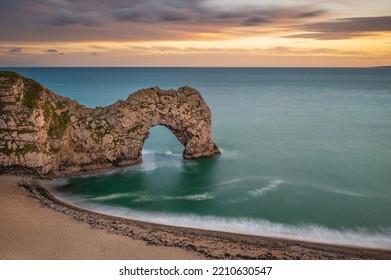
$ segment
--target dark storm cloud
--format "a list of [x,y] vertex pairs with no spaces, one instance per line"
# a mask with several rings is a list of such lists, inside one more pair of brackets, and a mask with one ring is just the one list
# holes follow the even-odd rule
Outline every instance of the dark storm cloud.
[[317,10],[313,11],[299,12],[296,16],[296,18],[307,18],[316,17],[321,15],[325,13],[327,11],[321,10]]
[[369,17],[349,18],[345,18],[331,21],[323,22],[319,22],[302,25],[298,27],[299,30],[304,31],[309,33],[298,34],[286,37],[293,38],[303,38],[328,39],[347,39],[355,37],[365,36],[369,36],[379,32],[391,32],[391,16],[383,16],[381,17]]
[[260,16],[251,16],[253,17],[246,18],[241,24],[241,25],[246,26],[254,26],[259,25],[265,23],[269,23],[270,21],[264,17]]
[[229,12],[225,11],[223,12],[215,12],[214,15],[214,19],[219,20],[231,20],[240,19],[246,17],[246,15],[247,13],[235,11],[236,12]]
[[71,12],[66,10],[62,10],[57,12],[53,15],[47,18],[41,18],[37,19],[37,22],[55,26],[70,25],[74,24],[89,25],[95,25],[100,23],[99,16],[94,12],[79,13]]
[[22,48],[13,48],[9,50],[8,53],[21,53],[23,51]]
[[195,18],[195,14],[190,11],[175,9],[162,9],[160,13],[160,20],[164,22],[171,21],[189,21]]
[[117,21],[140,22],[155,22],[155,23],[171,21],[191,22],[195,24],[203,22],[212,22],[218,26],[217,22],[227,25],[238,26],[236,25],[250,26],[277,21],[280,19],[292,19],[314,17],[324,14],[327,11],[321,10],[312,10],[307,8],[299,7],[285,8],[287,7],[275,7],[260,9],[241,8],[234,11],[222,11],[214,9],[208,9],[199,4],[203,1],[191,1],[185,5],[177,5],[177,1],[164,0],[157,2],[147,1],[142,5],[137,5],[130,7],[126,7],[118,9],[113,13],[113,19]]
[[113,15],[113,19],[116,21],[142,22],[152,22],[156,23],[161,22],[180,21],[185,22],[190,21],[196,18],[197,14],[191,9],[187,9],[174,7],[164,7],[143,5],[139,5],[134,7],[128,8],[122,8],[114,11]]
[[228,28],[237,27],[252,27],[268,25],[278,26],[287,22],[303,23],[303,19],[316,18],[322,15],[327,11],[317,9],[312,6],[270,6],[248,7],[244,6],[233,9],[224,9],[205,5],[207,0],[189,0],[185,1],[175,0],[135,0],[131,1],[121,0],[104,1],[90,0],[34,0],[2,0],[0,4],[0,41],[16,42],[21,41],[28,42],[63,41],[87,41],[96,40],[100,41],[115,40],[159,40],[186,39],[197,33],[210,33],[223,34]]
[[48,49],[44,52],[51,53],[58,53],[58,50],[54,49]]
[[303,7],[276,7],[272,8],[267,8],[260,10],[247,11],[246,13],[241,12],[237,15],[241,15],[242,20],[241,23],[242,25],[247,26],[261,25],[267,23],[274,23],[278,24],[287,21],[292,20],[296,20],[306,18],[315,18],[327,13],[327,11],[323,10],[314,10]]

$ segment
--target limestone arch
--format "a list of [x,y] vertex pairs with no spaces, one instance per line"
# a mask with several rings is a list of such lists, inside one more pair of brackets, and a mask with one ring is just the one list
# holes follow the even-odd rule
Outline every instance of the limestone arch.
[[136,101],[143,100],[141,104],[147,104],[138,111],[140,115],[140,119],[143,120],[142,143],[138,149],[138,154],[141,155],[142,149],[145,142],[149,135],[149,131],[152,127],[159,126],[163,126],[167,128],[173,133],[184,148],[182,155],[186,159],[197,159],[207,157],[211,157],[221,153],[211,137],[211,111],[202,97],[195,89],[188,87],[179,88],[177,91],[171,90],[166,91],[157,87],[146,90],[142,90],[134,94],[129,96],[128,100],[134,100]]
[[142,161],[142,148],[151,127],[161,125],[168,127],[184,147],[183,154],[184,159],[196,159],[206,157],[211,157],[220,153],[211,136],[211,111],[197,90],[189,87],[183,87],[176,90],[162,90],[157,87],[141,90],[128,96],[127,100],[120,100],[113,104],[105,107],[88,108],[72,100],[55,94],[38,83],[13,72],[0,72],[0,99],[4,101],[8,117],[0,126],[3,130],[0,134],[2,151],[0,151],[0,172],[19,169],[32,171],[43,177],[48,176],[64,176],[77,173],[106,169],[115,166],[123,166],[136,164]]

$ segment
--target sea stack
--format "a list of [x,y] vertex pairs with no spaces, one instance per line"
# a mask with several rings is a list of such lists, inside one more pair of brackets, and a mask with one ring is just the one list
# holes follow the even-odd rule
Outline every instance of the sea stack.
[[190,87],[182,87],[177,90],[163,90],[157,87],[141,90],[129,95],[126,100],[120,100],[106,107],[88,108],[70,99],[57,95],[35,81],[13,72],[0,71],[0,173],[27,171],[42,177],[54,177],[121,166],[136,164],[142,161],[142,147],[149,134],[149,128],[158,125],[163,125],[170,129],[184,147],[183,155],[184,159],[196,159],[215,156],[221,153],[211,137],[211,111],[198,91]]

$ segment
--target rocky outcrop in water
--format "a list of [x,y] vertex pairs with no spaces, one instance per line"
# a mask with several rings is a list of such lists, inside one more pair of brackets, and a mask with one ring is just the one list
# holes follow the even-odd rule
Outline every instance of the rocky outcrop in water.
[[183,157],[188,160],[214,156],[220,153],[211,136],[211,112],[201,95],[194,88],[184,87],[175,90],[162,90],[157,87],[141,90],[129,95],[126,100],[120,100],[108,107],[87,108],[72,100],[55,94],[35,81],[13,72],[3,71],[0,76],[0,173],[20,170],[35,173],[42,177],[49,176],[57,176],[135,164],[142,161],[142,149],[144,142],[148,137],[150,128],[157,125],[163,125],[170,129],[184,146]]

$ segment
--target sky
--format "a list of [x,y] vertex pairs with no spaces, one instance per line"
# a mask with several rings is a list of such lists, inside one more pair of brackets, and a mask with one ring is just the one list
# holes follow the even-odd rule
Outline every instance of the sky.
[[327,1],[291,0],[287,1],[277,0],[114,0],[107,1],[81,0],[0,0],[0,66],[6,67],[19,66],[137,66],[240,67],[362,67],[384,65],[391,65],[391,0],[341,0]]

